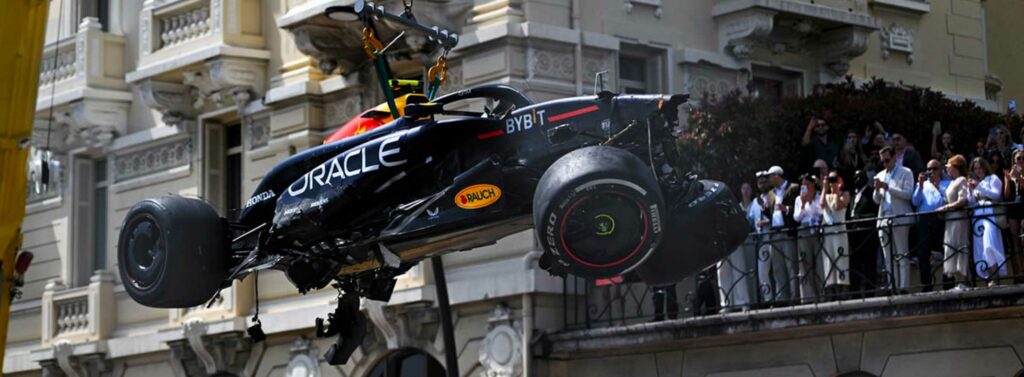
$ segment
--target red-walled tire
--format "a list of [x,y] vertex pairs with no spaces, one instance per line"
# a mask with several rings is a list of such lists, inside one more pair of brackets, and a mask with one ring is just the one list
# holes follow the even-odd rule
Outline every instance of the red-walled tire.
[[603,146],[593,146],[571,152],[560,158],[545,172],[537,186],[534,198],[534,212],[535,230],[540,243],[557,267],[573,275],[590,278],[604,278],[620,275],[640,265],[657,248],[662,235],[662,216],[664,205],[660,189],[650,167],[633,154],[618,148]]
[[144,200],[136,204],[129,210],[119,235],[117,251],[119,271],[122,283],[130,297],[142,305],[159,308],[186,308],[203,304],[215,295],[227,273],[228,259],[227,235],[224,223],[211,206],[203,201],[191,198],[171,196]]

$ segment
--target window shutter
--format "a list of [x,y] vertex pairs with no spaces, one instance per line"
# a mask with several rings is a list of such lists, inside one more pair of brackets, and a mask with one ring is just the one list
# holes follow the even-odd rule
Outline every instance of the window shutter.
[[74,287],[87,285],[93,270],[93,261],[95,240],[94,207],[95,180],[94,163],[90,158],[74,157],[71,175],[73,176],[71,221],[70,223],[71,241],[68,246],[65,270],[68,274],[66,278],[68,285]]

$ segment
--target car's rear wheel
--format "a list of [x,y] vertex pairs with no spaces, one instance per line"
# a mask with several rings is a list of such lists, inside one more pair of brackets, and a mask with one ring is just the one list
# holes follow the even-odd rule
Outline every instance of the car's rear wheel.
[[593,146],[570,152],[555,162],[541,178],[534,196],[534,216],[536,232],[542,246],[557,268],[581,277],[600,278],[615,276],[631,270],[644,261],[657,246],[661,238],[661,212],[664,205],[659,186],[649,167],[633,154],[621,149],[603,146]]
[[210,299],[220,288],[227,271],[228,249],[225,225],[214,209],[207,203],[197,199],[171,196],[143,200],[130,209],[120,232],[118,246],[118,261],[121,280],[130,297],[139,303],[150,307],[167,308],[182,308],[200,305]]

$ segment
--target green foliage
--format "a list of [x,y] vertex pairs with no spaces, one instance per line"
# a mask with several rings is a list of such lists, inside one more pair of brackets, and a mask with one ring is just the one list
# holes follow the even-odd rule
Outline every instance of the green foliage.
[[690,116],[690,127],[680,137],[679,144],[682,164],[701,176],[721,180],[735,187],[741,182],[753,180],[754,172],[779,164],[793,177],[810,169],[810,162],[801,160],[802,151],[801,140],[810,117],[814,114],[827,120],[830,126],[829,140],[839,144],[850,129],[863,136],[866,128],[879,121],[889,133],[903,133],[926,160],[930,158],[933,122],[940,121],[944,132],[951,132],[954,137],[954,151],[968,156],[973,150],[974,142],[986,139],[990,127],[999,124],[1008,125],[1016,140],[1024,123],[1021,115],[1004,115],[984,110],[971,102],[950,100],[939,92],[924,88],[910,88],[877,79],[858,85],[849,78],[842,82],[819,86],[807,97],[787,98],[775,103],[734,92],[711,103],[705,102]]

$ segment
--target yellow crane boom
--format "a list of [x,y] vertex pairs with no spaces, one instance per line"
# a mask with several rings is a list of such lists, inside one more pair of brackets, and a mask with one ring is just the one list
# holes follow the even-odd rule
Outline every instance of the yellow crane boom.
[[20,226],[24,216],[26,192],[28,141],[31,137],[42,51],[44,43],[49,0],[7,0],[0,12],[0,57],[0,253],[0,266],[3,278],[0,282],[0,372],[2,368],[10,313],[11,294],[15,276],[15,257],[21,242]]

